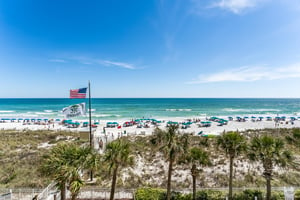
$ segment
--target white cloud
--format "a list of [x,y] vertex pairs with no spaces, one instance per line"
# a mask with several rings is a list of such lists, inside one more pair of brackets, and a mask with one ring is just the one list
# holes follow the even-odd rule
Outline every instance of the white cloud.
[[200,0],[190,0],[192,3],[192,13],[198,14],[205,13],[205,10],[216,8],[222,9],[231,12],[235,14],[242,14],[247,11],[251,9],[255,9],[255,8],[263,6],[264,4],[274,0],[212,0],[208,1]]
[[62,59],[53,59],[48,61],[52,62],[56,62],[65,63],[68,61],[78,62],[78,63],[86,65],[100,65],[111,66],[123,68],[130,69],[137,69],[135,68],[137,67],[132,64],[127,63],[123,62],[119,62],[108,60],[99,59],[95,59],[87,57],[77,56],[78,57],[72,56],[74,57],[70,57],[64,60]]
[[250,82],[262,80],[275,80],[279,79],[298,78],[300,77],[300,63],[299,63],[288,66],[274,68],[263,66],[256,66],[244,67],[233,69],[231,69],[213,74],[207,74],[201,75],[195,80],[188,82],[188,84],[210,83],[211,82],[224,82],[228,81],[237,82]]
[[105,60],[104,59],[103,63],[109,66],[115,66],[124,68],[129,69],[136,69],[134,68],[136,67],[131,64],[120,62],[116,62]]
[[50,59],[49,62],[55,62],[62,63],[66,63],[68,61],[61,59]]
[[250,8],[255,7],[255,6],[258,1],[259,0],[219,0],[218,2],[214,2],[211,6],[212,7],[218,7],[222,9],[228,10],[236,14],[238,14],[242,12],[246,9]]

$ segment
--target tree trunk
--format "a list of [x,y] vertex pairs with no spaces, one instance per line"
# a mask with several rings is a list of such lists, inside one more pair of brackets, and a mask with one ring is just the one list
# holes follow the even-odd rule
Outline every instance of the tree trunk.
[[191,171],[192,173],[192,177],[193,191],[193,200],[197,199],[196,198],[196,165],[194,164],[193,163]]
[[230,156],[230,167],[229,182],[229,192],[228,196],[229,200],[232,200],[232,189],[233,175],[233,165],[234,157],[232,156]]
[[66,184],[64,183],[62,183],[61,188],[61,200],[66,200]]
[[270,200],[271,198],[271,177],[267,175],[265,178],[266,178],[266,189],[267,191],[266,196],[266,200]]
[[172,172],[173,160],[171,159],[170,158],[169,163],[168,175],[167,186],[167,200],[170,200],[171,196],[171,182]]
[[113,171],[113,175],[111,189],[110,196],[110,200],[114,200],[115,186],[116,186],[117,174],[118,167],[116,165],[116,167]]
[[72,194],[71,199],[72,200],[76,200],[76,196],[78,195]]

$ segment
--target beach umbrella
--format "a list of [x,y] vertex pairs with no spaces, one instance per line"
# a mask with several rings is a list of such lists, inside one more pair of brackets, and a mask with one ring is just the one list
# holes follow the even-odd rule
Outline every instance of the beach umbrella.
[[210,124],[212,122],[208,121],[201,121],[201,124]]
[[257,118],[255,116],[251,116],[252,120],[253,119]]
[[1,118],[1,120],[11,120],[8,118]]
[[94,122],[95,125],[99,125],[99,122]]
[[214,120],[212,121],[219,119],[218,117],[211,117],[210,120]]
[[23,118],[18,118],[18,120],[23,120]]
[[250,118],[246,116],[245,115],[244,119]]
[[261,119],[265,118],[261,116],[259,118]]
[[178,122],[168,121],[167,124],[178,124]]

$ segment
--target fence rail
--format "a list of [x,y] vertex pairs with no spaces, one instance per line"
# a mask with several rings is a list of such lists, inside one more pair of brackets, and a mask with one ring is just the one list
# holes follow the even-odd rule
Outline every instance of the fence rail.
[[[47,188],[43,189],[36,188],[32,189],[25,188],[17,189],[0,189],[0,200],[32,200],[35,196],[39,200],[53,200],[56,193],[56,200],[60,200],[60,194],[53,185],[49,185]],[[102,189],[98,187],[85,187],[87,188],[82,188],[79,194],[78,199],[109,199],[110,193],[110,189],[108,188]],[[134,199],[134,194],[135,196],[136,189],[117,189],[115,192],[115,199]],[[233,192],[241,192],[248,189],[265,191],[265,187],[242,187],[240,188],[233,188]],[[206,190],[224,191],[228,191],[228,187],[224,188],[197,188],[197,191]],[[171,190],[174,191],[188,194],[192,192],[192,188],[186,189],[175,188]],[[285,187],[272,187],[272,191],[280,191],[284,192]],[[300,189],[300,186],[293,187],[295,191]],[[71,193],[67,192],[67,197],[70,198],[70,194]]]
[[[31,200],[37,195],[43,191],[43,189],[37,188],[22,188],[12,189],[0,188],[0,194],[6,194],[10,193],[10,197],[9,200]],[[0,200],[3,200],[1,197],[0,198]],[[7,200],[6,198],[5,200]]]
[[3,194],[0,195],[0,200],[11,200],[11,192]]

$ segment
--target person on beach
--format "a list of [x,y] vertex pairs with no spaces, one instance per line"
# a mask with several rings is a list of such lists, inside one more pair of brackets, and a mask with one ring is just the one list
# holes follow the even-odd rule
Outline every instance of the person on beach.
[[99,143],[99,147],[102,151],[103,147],[103,143],[102,139],[100,139]]

